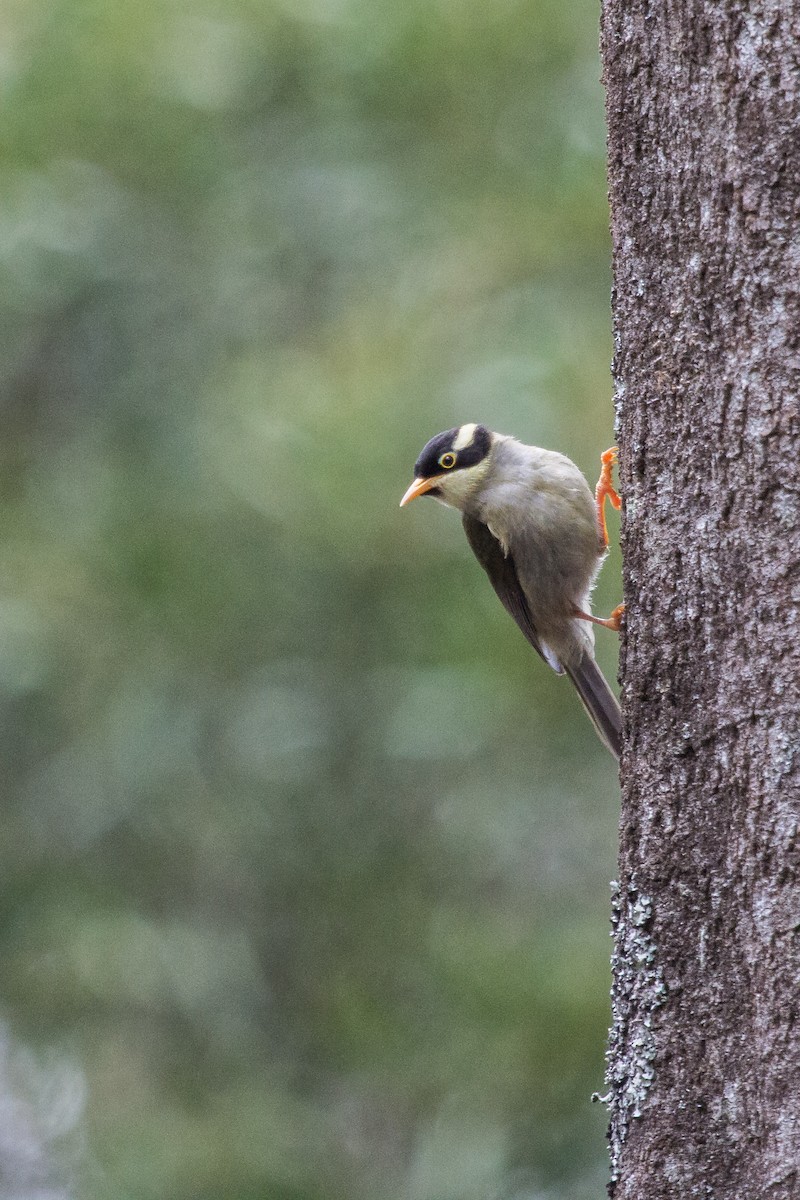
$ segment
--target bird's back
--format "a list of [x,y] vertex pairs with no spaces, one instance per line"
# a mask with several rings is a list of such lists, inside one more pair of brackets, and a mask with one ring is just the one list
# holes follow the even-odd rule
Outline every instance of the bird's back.
[[512,558],[542,641],[551,648],[565,665],[578,660],[584,651],[592,652],[593,636],[589,623],[573,620],[572,607],[586,608],[591,587],[603,556],[593,495],[579,469],[566,456],[540,448],[527,446],[511,438],[498,438],[495,448],[496,468],[473,502],[471,515],[484,522]]

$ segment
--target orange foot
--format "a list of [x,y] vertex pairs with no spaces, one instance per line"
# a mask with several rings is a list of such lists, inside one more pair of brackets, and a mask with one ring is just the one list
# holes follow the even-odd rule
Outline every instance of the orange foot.
[[608,618],[600,618],[590,614],[586,613],[579,609],[575,610],[574,614],[576,618],[585,620],[612,630],[619,632],[622,618],[625,608],[625,604],[621,604],[616,607]]
[[601,456],[601,471],[595,491],[595,498],[597,509],[597,518],[604,548],[608,546],[608,534],[606,525],[605,502],[607,498],[616,510],[621,509],[621,499],[612,482],[612,473],[613,467],[618,457],[618,451],[616,447],[612,447],[604,452]]

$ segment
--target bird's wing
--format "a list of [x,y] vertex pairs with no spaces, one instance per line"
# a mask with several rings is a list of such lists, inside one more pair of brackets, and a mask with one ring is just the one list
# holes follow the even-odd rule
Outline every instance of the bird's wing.
[[[527,599],[518,578],[512,555],[504,554],[501,544],[486,525],[464,513],[463,522],[468,540],[478,560],[486,571],[498,596],[532,646],[557,673],[564,674],[564,669],[549,649],[540,642],[532,617]],[[567,672],[600,738],[619,762],[621,748],[621,715],[618,702],[590,653],[584,651],[578,662],[567,667]]]
[[546,662],[559,674],[563,674],[563,668],[553,654],[543,646],[538,636],[526,597],[520,584],[512,554],[505,554],[500,543],[484,523],[464,513],[462,519],[469,543],[477,559],[486,572],[498,596],[506,609],[517,623],[527,640]]

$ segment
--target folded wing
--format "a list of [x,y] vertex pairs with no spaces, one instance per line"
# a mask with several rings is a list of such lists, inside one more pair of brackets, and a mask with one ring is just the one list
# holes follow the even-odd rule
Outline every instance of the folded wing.
[[[527,640],[546,662],[559,674],[563,674],[565,669],[552,652],[540,642],[527,598],[519,581],[512,554],[505,555],[499,542],[483,522],[464,513],[463,522],[468,541],[476,557],[486,572],[501,602],[517,623]],[[619,762],[621,749],[621,712],[616,698],[592,656],[585,651],[577,664],[568,666],[566,670],[601,740]]]

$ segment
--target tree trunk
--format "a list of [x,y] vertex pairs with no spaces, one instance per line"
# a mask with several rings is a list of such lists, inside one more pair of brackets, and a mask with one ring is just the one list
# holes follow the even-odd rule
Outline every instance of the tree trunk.
[[614,271],[615,377],[623,496],[626,620],[622,665],[625,735],[619,886],[615,901],[614,1022],[609,1049],[611,1194],[617,1200],[800,1197],[800,343],[800,10],[791,0],[605,0],[602,35],[607,102]]

